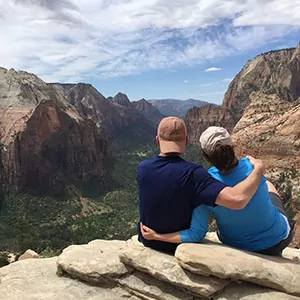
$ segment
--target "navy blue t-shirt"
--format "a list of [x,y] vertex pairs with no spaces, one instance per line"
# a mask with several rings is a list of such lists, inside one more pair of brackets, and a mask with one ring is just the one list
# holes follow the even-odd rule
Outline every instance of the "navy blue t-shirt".
[[[137,172],[137,178],[139,190],[139,202],[140,220],[145,225],[160,233],[167,233],[179,231],[189,228],[193,211],[196,207],[202,204],[214,207],[217,196],[226,185],[210,176],[203,167],[187,162],[179,156],[155,156],[154,158],[141,162],[138,167]],[[144,245],[161,251],[174,253],[178,244],[174,244],[160,241],[149,241],[144,239],[140,233],[138,224],[139,236]]]

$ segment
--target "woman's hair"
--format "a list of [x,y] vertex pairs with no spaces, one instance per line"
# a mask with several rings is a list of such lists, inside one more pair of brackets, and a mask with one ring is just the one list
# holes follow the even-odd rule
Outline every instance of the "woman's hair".
[[233,146],[229,145],[227,145],[217,144],[209,155],[204,152],[203,151],[203,156],[222,173],[226,174],[232,171],[232,170],[238,163],[238,161],[235,155]]

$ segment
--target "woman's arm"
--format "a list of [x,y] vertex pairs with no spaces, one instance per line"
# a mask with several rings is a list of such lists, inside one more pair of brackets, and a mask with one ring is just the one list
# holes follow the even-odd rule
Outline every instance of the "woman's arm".
[[158,233],[152,229],[140,223],[141,232],[144,238],[148,240],[158,240],[171,243],[180,243],[184,242],[187,243],[200,242],[205,236],[207,232],[208,228],[208,209],[203,205],[202,205],[194,209],[190,228],[186,230],[166,234],[162,234]]

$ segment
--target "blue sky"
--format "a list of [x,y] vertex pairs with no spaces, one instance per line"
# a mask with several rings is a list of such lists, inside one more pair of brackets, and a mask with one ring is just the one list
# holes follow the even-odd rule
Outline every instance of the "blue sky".
[[90,82],[105,96],[113,95],[120,91],[126,93],[131,100],[145,99],[175,98],[179,99],[196,98],[220,104],[231,79],[237,74],[246,62],[261,53],[275,49],[294,47],[300,42],[300,0],[130,0],[0,0],[0,27],[1,33],[0,66],[33,72],[47,82]]

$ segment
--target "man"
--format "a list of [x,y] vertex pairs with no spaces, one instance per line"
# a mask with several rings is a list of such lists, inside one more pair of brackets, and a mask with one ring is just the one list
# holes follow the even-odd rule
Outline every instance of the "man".
[[[168,117],[162,119],[158,127],[156,141],[160,150],[160,154],[151,159],[141,162],[138,167],[137,172],[137,178],[139,189],[139,198],[140,220],[143,224],[151,228],[160,233],[165,233],[174,232],[186,229],[190,227],[191,217],[194,209],[201,204],[212,206],[218,205],[233,209],[241,209],[245,207],[257,189],[264,171],[264,167],[261,161],[256,159],[250,158],[254,168],[251,174],[243,181],[233,187],[229,187],[209,175],[205,169],[198,165],[187,162],[180,157],[185,151],[188,141],[186,125],[182,119],[175,117]],[[140,231],[140,226],[138,226],[139,233],[139,237],[145,246],[162,251],[170,253],[174,253],[178,244],[171,243],[160,241],[144,239]]]

